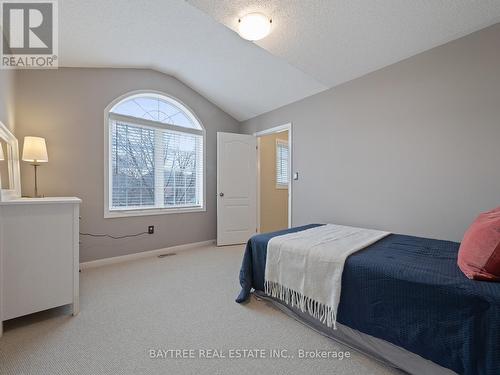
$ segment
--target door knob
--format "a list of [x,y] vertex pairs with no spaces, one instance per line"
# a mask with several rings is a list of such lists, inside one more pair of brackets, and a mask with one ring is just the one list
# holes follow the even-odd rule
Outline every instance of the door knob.
[[218,196],[223,197],[224,195],[224,193],[222,192],[218,194],[220,195]]

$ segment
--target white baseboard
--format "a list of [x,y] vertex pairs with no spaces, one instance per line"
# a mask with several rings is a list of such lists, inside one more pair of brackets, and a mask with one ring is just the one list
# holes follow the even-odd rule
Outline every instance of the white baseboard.
[[159,256],[157,255],[165,254],[182,251],[210,245],[215,245],[215,240],[209,240],[205,241],[180,245],[159,249],[147,251],[119,256],[107,258],[100,259],[92,261],[84,262],[80,263],[80,269],[82,270],[92,268],[134,260],[150,257]]

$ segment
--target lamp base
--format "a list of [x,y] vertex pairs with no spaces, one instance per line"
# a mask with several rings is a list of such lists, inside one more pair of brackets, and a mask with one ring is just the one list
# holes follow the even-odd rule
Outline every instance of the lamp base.
[[42,198],[42,197],[38,192],[37,172],[37,169],[40,165],[41,164],[34,162],[36,163],[32,163],[32,164],[34,168],[34,196],[31,198]]

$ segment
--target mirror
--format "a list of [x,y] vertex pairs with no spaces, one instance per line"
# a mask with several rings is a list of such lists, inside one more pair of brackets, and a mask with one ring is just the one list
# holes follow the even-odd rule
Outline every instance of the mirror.
[[0,201],[5,201],[22,197],[21,196],[20,173],[18,143],[17,139],[15,137],[4,124],[0,122],[0,146],[1,150],[0,157]]
[[8,144],[5,140],[1,139],[0,140],[0,189],[9,189],[10,187],[9,173],[8,166],[8,149],[9,145]]

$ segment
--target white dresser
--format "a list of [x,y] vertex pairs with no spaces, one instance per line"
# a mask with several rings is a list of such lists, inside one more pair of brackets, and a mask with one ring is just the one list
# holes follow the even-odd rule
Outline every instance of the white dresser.
[[72,197],[63,197],[59,198],[23,198],[0,202],[0,336],[2,331],[2,321],[63,305],[72,304],[73,316],[79,313],[79,206],[82,200]]

